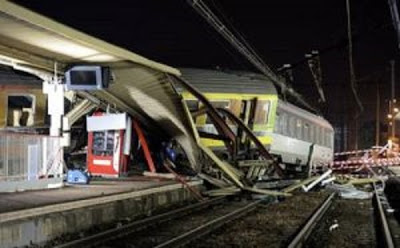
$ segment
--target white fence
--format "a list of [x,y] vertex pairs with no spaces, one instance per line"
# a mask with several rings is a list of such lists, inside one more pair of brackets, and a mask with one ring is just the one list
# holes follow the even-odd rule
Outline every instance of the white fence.
[[62,165],[63,159],[63,151],[60,145],[60,138],[41,135],[36,135],[0,132],[0,191],[9,191],[46,188],[51,187],[51,183],[55,187],[61,183],[62,185],[62,175],[63,169]]

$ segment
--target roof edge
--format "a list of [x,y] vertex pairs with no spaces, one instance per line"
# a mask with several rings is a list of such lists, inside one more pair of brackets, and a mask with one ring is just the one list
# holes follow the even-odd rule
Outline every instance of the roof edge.
[[93,48],[102,52],[109,53],[123,60],[129,61],[149,67],[160,71],[178,76],[181,75],[180,71],[176,68],[153,61],[135,53],[102,40],[67,26],[19,5],[6,0],[0,0],[0,11],[16,18],[27,22],[65,37],[72,39],[78,43]]

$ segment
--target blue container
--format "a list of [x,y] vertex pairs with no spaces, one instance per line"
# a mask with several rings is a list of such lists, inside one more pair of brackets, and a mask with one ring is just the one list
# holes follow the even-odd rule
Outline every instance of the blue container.
[[90,180],[90,178],[87,173],[80,170],[74,169],[72,170],[68,170],[67,175],[67,183],[74,184],[88,184]]

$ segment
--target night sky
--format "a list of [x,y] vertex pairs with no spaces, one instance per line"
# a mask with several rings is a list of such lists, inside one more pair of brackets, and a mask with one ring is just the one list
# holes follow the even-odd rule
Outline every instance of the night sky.
[[[320,105],[328,119],[337,127],[351,122],[355,102],[350,93],[347,48],[347,30],[345,0],[267,1],[219,0],[204,0],[229,28],[237,30],[255,49],[262,58],[273,68],[278,68],[285,63],[295,64],[294,74],[295,78],[294,88],[303,94],[312,104],[317,105],[318,96],[308,68],[304,62],[304,54],[314,50],[320,50],[323,76],[323,84],[328,102],[325,106]],[[123,47],[149,58],[172,66],[181,67],[221,68],[247,70],[255,70],[252,66],[206,23],[189,5],[185,0],[102,1],[26,0],[16,2],[53,19],[89,34]],[[400,69],[399,51],[387,1],[383,0],[351,0],[354,43],[354,56],[356,75],[359,80],[359,91],[366,109],[362,117],[366,123],[374,118],[376,84],[380,83],[382,106],[389,89],[389,59],[398,59],[396,68]]]

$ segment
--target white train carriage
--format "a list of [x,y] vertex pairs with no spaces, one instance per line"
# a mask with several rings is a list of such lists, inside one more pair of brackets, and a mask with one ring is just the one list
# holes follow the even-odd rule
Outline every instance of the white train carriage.
[[331,162],[333,159],[334,131],[330,123],[320,116],[316,115],[287,102],[278,99],[278,104],[276,112],[276,116],[275,127],[272,136],[273,142],[271,143],[270,152],[276,155],[279,155],[283,163],[287,164],[302,165],[310,165],[311,168],[317,165],[325,164]]

